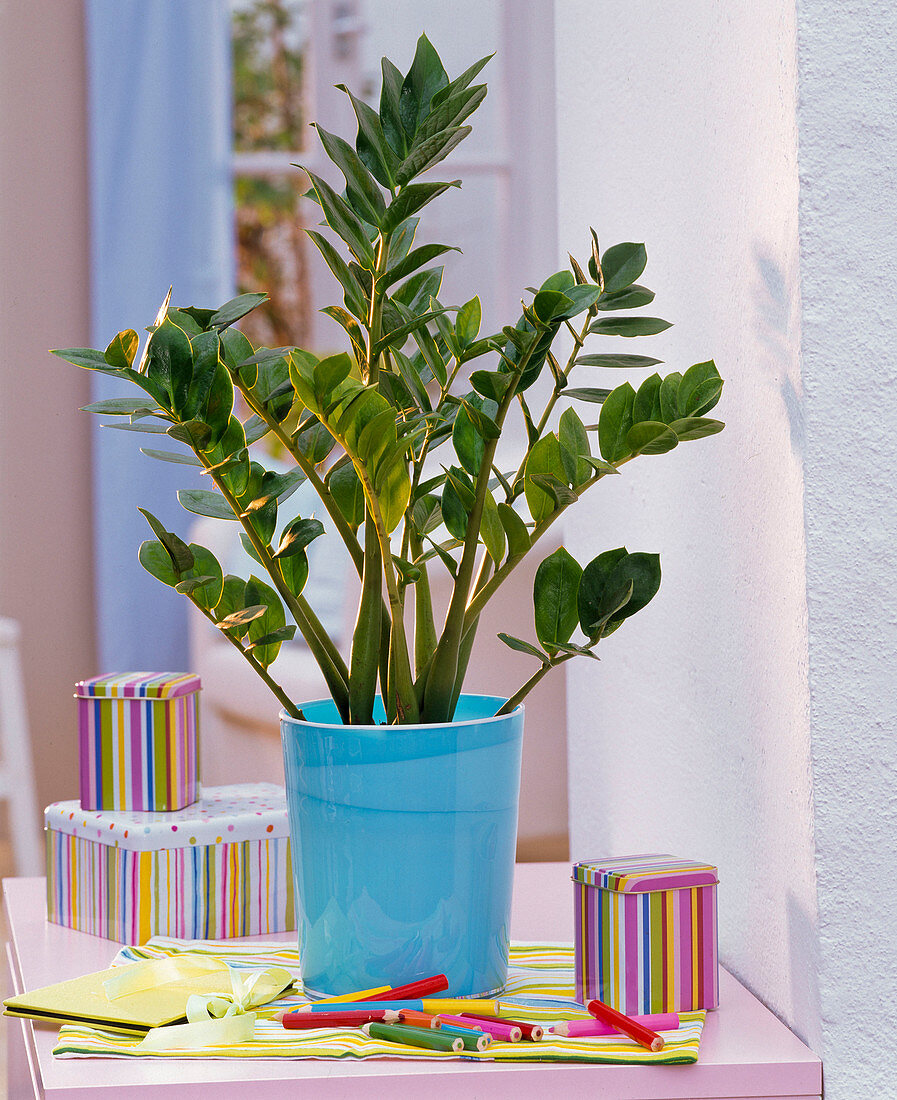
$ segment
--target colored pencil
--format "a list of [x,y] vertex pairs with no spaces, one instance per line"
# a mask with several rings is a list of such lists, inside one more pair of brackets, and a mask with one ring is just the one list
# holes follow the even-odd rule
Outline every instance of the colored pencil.
[[399,1025],[372,1022],[363,1025],[362,1030],[370,1037],[390,1042],[424,1048],[460,1053],[464,1049],[463,1040],[459,1036],[442,1035],[441,1030],[416,1028]]
[[500,1017],[477,1013],[465,1012],[460,1014],[471,1019],[496,1022],[519,1028],[523,1038],[532,1041],[539,1041],[543,1038],[544,1030],[541,1025],[501,1016]]
[[507,1042],[519,1042],[522,1037],[522,1031],[519,1026],[509,1021],[501,1020],[488,1020],[478,1017],[462,1014],[459,1019],[475,1024],[492,1037]]
[[376,995],[367,997],[366,1000],[385,1001],[391,1001],[422,998],[429,994],[438,993],[448,989],[449,981],[446,975],[440,974],[397,987],[389,987],[381,991],[377,991]]
[[[441,999],[410,999],[408,1000],[381,1001],[343,1002],[345,1008],[369,1008],[375,1010],[385,1008],[400,1010],[408,1009],[435,1015],[445,1013],[480,1012],[498,1015],[499,1006],[497,1001],[487,1000]],[[332,1010],[337,1002],[314,1002],[307,1006],[312,1011]]]
[[441,1027],[439,1017],[431,1014],[416,1011],[412,1009],[402,1009],[397,1012],[399,1018],[398,1022],[411,1026],[437,1028]]
[[378,995],[390,990],[390,986],[380,986],[352,993],[337,995],[319,999],[309,1003],[316,1005],[322,1005],[338,1003],[357,1002],[364,1002],[378,999]]
[[[479,1027],[467,1026],[453,1022],[449,1022],[446,1017],[441,1017],[440,1033],[459,1036],[462,1040],[465,1050],[476,1050],[481,1052],[486,1050],[490,1044],[492,1038]],[[459,1019],[452,1016],[452,1021]],[[474,1021],[468,1021],[470,1025]]]
[[[563,1021],[551,1028],[552,1032],[560,1036],[573,1037],[580,1037],[603,1036],[620,1032],[616,1027],[593,1018],[589,1020],[580,1020]],[[662,1014],[636,1015],[629,1018],[654,1031],[677,1030],[680,1026],[678,1013]]]
[[398,1022],[399,1014],[396,1010],[345,1010],[333,1012],[319,1012],[299,1011],[278,1013],[278,1017],[286,1029],[308,1029],[322,1027],[346,1027],[359,1026],[367,1022],[378,1022],[393,1023]]
[[610,1025],[618,1031],[654,1052],[662,1050],[664,1046],[664,1039],[654,1031],[598,1000],[591,1000],[586,1007],[588,1012],[602,1022]]

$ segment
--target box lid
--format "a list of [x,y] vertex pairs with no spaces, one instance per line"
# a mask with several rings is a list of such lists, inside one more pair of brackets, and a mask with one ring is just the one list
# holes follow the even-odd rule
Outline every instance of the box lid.
[[201,686],[200,677],[194,673],[168,672],[130,672],[105,674],[81,681],[76,684],[76,697],[81,698],[97,697],[116,698],[152,698],[165,699],[185,695],[199,690]]
[[619,892],[638,893],[695,887],[718,883],[717,868],[704,863],[682,859],[669,854],[643,854],[623,857],[582,861],[573,865],[573,881]]
[[45,811],[45,824],[47,828],[73,836],[115,847],[143,851],[208,845],[289,836],[285,789],[269,782],[204,788],[199,801],[180,810],[170,812],[152,811],[84,811],[77,800],[53,803]]

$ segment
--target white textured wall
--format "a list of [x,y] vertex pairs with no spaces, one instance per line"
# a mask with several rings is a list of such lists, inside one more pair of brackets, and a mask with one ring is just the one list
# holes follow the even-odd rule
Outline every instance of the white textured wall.
[[877,1020],[892,1017],[897,996],[897,842],[897,742],[894,723],[897,716],[897,524],[893,490],[897,479],[897,329],[893,318],[897,291],[897,195],[894,90],[897,79],[897,9],[891,4],[815,0],[798,4],[801,269],[803,302],[803,364],[806,418],[805,492],[811,688],[824,1062],[827,1100],[897,1096],[897,1074],[889,1051],[878,1053]]
[[[651,311],[676,323],[666,334],[619,345],[664,359],[662,374],[714,356],[727,384],[715,415],[729,424],[722,436],[685,444],[665,456],[642,458],[597,487],[568,534],[568,547],[582,562],[613,546],[660,552],[665,579],[653,604],[600,646],[601,662],[569,665],[570,781],[573,858],[662,850],[711,861],[720,868],[720,950],[726,964],[813,1045],[819,1044],[815,954],[816,924],[808,702],[798,273],[795,14],[793,0],[766,0],[734,5],[702,0],[664,4],[635,0],[621,6],[557,0],[560,244],[584,259],[589,224],[595,225],[604,246],[625,240],[646,241],[650,263],[642,281],[658,293]],[[596,372],[582,367],[576,385],[617,385],[624,372]]]

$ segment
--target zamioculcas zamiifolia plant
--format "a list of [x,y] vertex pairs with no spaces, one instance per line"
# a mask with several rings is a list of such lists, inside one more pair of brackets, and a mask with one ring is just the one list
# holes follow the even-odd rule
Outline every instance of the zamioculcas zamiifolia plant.
[[[248,580],[225,574],[209,549],[187,542],[144,511],[155,538],[140,546],[139,560],[155,577],[187,596],[244,656],[292,716],[302,713],[269,673],[281,644],[299,631],[314,656],[344,723],[371,723],[377,691],[382,692],[388,723],[444,723],[454,714],[483,608],[549,529],[593,486],[639,456],[653,456],[721,430],[723,423],[706,417],[720,397],[722,381],[712,361],[614,388],[581,384],[599,372],[654,366],[657,358],[592,349],[605,336],[645,337],[667,329],[668,321],[629,312],[650,304],[655,294],[637,282],[647,263],[643,244],[622,243],[601,251],[593,231],[586,265],[575,261],[526,294],[520,318],[497,333],[482,334],[479,298],[454,307],[439,300],[443,268],[432,264],[452,247],[414,241],[421,210],[460,181],[436,182],[429,174],[471,131],[465,122],[486,95],[486,86],[473,83],[488,57],[450,81],[433,46],[422,36],[407,75],[384,58],[379,111],[346,90],[359,123],[354,146],[317,126],[322,148],[346,180],[341,192],[310,171],[311,197],[321,208],[325,232],[307,231],[341,287],[343,302],[323,310],[345,330],[348,350],[321,358],[298,347],[256,348],[233,325],[265,299],[262,294],[243,294],[218,309],[162,305],[141,352],[136,330],[120,331],[105,350],[69,349],[54,352],[71,363],[134,383],[141,393],[90,404],[86,411],[125,418],[120,427],[170,438],[186,450],[144,449],[151,458],[199,467],[210,487],[180,491],[178,500],[189,512],[238,523],[245,548],[260,567]],[[538,664],[503,710],[511,710],[546,673],[577,655],[586,655],[653,597],[661,581],[658,555],[611,548],[582,566],[562,547],[539,564],[534,583],[535,641],[500,634],[505,643]],[[360,600],[348,664],[314,612],[306,549],[325,529],[315,517],[295,517],[276,539],[278,505],[308,479],[360,576]],[[522,417],[527,442],[523,459],[511,466],[498,448],[510,416]],[[270,433],[295,465],[286,474],[266,469],[253,445]],[[445,620],[437,625],[431,600],[432,570],[448,570],[453,588]],[[532,386],[544,375],[540,409],[531,407]]]

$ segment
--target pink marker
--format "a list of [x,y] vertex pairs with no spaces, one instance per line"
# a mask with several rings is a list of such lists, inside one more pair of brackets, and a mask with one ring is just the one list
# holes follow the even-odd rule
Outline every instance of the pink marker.
[[[567,1037],[590,1037],[620,1034],[619,1030],[612,1026],[597,1020],[578,1019],[580,1020],[563,1021],[555,1026],[550,1030],[557,1035]],[[628,1018],[654,1031],[678,1030],[680,1025],[678,1014],[659,1014],[637,1015]]]

